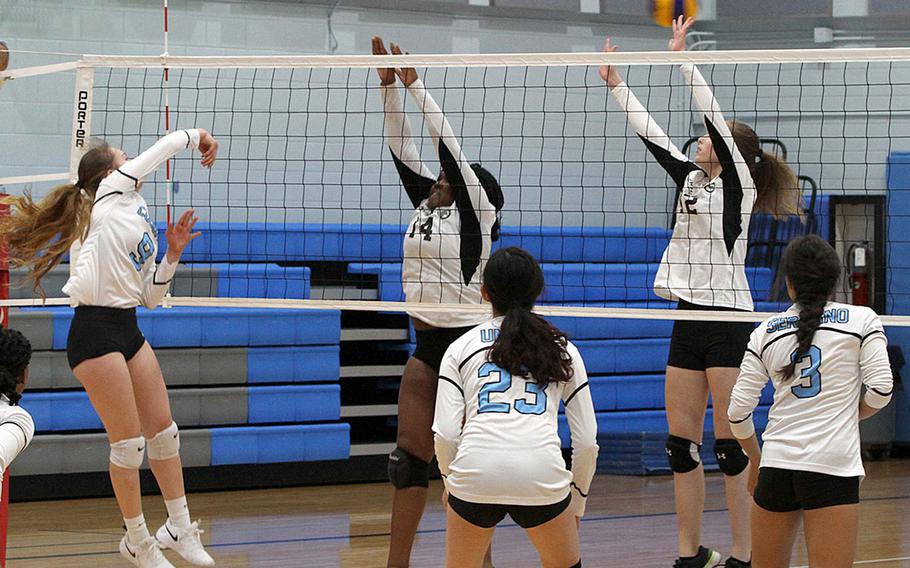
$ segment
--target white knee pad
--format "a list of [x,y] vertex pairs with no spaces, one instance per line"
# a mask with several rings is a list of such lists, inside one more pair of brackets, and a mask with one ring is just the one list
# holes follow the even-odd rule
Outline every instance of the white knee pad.
[[173,458],[178,456],[180,447],[179,432],[176,423],[172,422],[169,426],[157,434],[148,441],[148,454],[150,459],[159,460],[164,460]]
[[110,444],[111,449],[110,458],[111,463],[121,468],[136,470],[140,468],[143,461],[146,443],[145,437],[140,436],[139,437],[126,439]]

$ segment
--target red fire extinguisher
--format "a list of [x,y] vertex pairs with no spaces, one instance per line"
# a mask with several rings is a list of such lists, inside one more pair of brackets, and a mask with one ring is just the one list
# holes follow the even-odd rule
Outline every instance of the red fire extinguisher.
[[852,305],[869,306],[869,286],[868,265],[870,250],[867,242],[851,245],[848,251],[848,264],[850,271],[850,280],[852,299]]

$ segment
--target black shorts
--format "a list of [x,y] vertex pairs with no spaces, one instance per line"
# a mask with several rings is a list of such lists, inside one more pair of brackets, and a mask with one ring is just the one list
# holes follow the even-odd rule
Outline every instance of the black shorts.
[[539,526],[556,518],[566,510],[571,502],[571,492],[565,499],[550,505],[532,506],[485,504],[474,503],[461,500],[450,494],[448,498],[448,502],[453,511],[469,523],[482,528],[491,528],[504,519],[507,514],[522,528],[527,529]]
[[800,510],[810,510],[840,505],[859,504],[860,477],[845,477],[813,472],[762,467],[754,493],[754,501],[760,508],[773,512],[790,512]]
[[[755,328],[755,323],[744,322],[687,321],[679,320],[674,323],[667,366],[700,371],[715,367],[736,368],[740,367],[751,334]],[[702,306],[679,300],[678,309],[695,310],[738,311],[730,308],[719,308]]]
[[416,340],[416,347],[412,356],[417,359],[421,360],[432,368],[438,373],[440,368],[442,358],[450,345],[456,340],[476,326],[467,326],[469,327],[447,328],[438,328],[423,330],[415,330]]
[[127,361],[133,358],[146,341],[138,326],[135,308],[125,309],[91,306],[77,306],[71,323],[67,341],[67,356],[71,370],[84,361],[115,352],[121,353]]

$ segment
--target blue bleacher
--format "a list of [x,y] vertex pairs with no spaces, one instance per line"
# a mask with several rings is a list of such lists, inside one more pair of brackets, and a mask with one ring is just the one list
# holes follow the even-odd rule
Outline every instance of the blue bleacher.
[[[350,425],[341,421],[340,352],[341,312],[314,310],[180,307],[137,311],[144,334],[156,349],[188,349],[240,348],[247,363],[243,383],[224,385],[215,383],[171,390],[172,406],[187,425],[188,436],[202,433],[213,465],[344,459],[350,455]],[[377,276],[379,300],[401,300],[402,225],[209,223],[197,226],[203,233],[185,251],[179,278],[191,278],[190,282],[217,282],[210,294],[222,297],[309,298],[312,272],[302,262],[346,262],[347,274]],[[585,357],[600,431],[610,436],[610,471],[654,472],[664,463],[662,441],[666,426],[663,377],[672,326],[670,321],[605,318],[555,317],[551,320],[571,337]],[[602,227],[505,227],[496,247],[517,246],[527,249],[541,261],[547,284],[541,303],[621,308],[673,309],[675,305],[654,296],[651,286],[670,233],[667,229]],[[100,433],[102,426],[83,391],[56,390],[30,393],[23,405],[33,413],[40,433],[81,432]],[[769,238],[750,252],[748,276],[758,311],[777,311],[781,305],[769,302],[774,278],[774,264],[784,244]],[[73,311],[67,308],[33,308],[28,311],[47,314],[52,321],[52,349],[63,351]],[[770,221],[756,216],[750,238],[761,240]],[[770,392],[765,391],[757,418],[760,427],[766,418]],[[778,235],[801,230],[791,220],[776,224]],[[818,200],[818,225],[827,231],[826,204]],[[409,342],[384,347],[408,349]]]
[[342,423],[327,424],[243,427],[213,429],[211,433],[211,465],[255,464],[346,459],[350,454],[350,425]]
[[[327,310],[270,309],[260,308],[228,308],[176,307],[151,310],[143,308],[137,310],[139,324],[150,344],[155,348],[170,347],[262,346],[287,345],[338,345],[340,335],[340,312]],[[53,348],[64,351],[73,311],[68,308],[31,308],[30,311],[51,313],[53,317]]]

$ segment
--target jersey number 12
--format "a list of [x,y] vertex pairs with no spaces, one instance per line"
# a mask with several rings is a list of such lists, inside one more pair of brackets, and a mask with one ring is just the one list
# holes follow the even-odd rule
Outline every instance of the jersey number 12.
[[[512,382],[512,374],[494,364],[487,362],[479,369],[479,378],[498,377],[498,380],[485,383],[482,387],[479,394],[479,404],[478,413],[509,413],[513,405],[506,402],[490,402],[490,396],[495,393],[504,393],[510,389]],[[533,381],[525,381],[525,392],[534,396],[533,401],[528,398],[522,398],[514,400],[514,407],[518,413],[540,415],[546,411],[547,399],[546,391]]]

